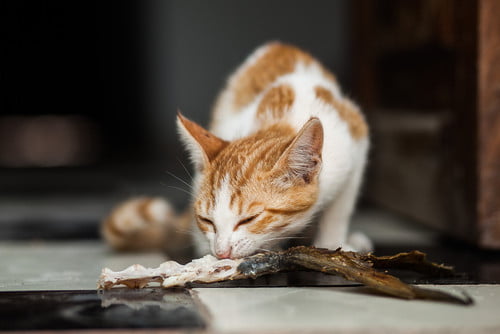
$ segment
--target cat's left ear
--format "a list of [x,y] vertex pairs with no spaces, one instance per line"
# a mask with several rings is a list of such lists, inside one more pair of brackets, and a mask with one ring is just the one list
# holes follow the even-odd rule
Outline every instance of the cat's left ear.
[[313,117],[304,125],[295,138],[282,155],[274,168],[275,178],[284,184],[292,185],[298,182],[309,184],[316,178],[320,171],[322,162],[323,132],[323,128],[321,122],[318,118]]
[[186,146],[191,156],[192,161],[199,170],[203,169],[206,166],[217,156],[222,149],[226,147],[229,143],[212,134],[196,123],[186,118],[178,111],[177,120],[177,124],[181,139]]

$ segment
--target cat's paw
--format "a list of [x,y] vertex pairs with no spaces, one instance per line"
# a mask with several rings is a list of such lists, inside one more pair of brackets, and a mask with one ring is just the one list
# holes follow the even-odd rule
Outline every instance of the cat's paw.
[[352,232],[348,237],[346,246],[341,249],[346,250],[348,250],[362,253],[366,253],[370,252],[374,250],[374,246],[372,242],[364,233],[360,232]]
[[106,241],[115,249],[140,249],[157,248],[166,231],[165,227],[168,222],[174,219],[175,214],[170,204],[161,198],[154,198],[142,197],[128,200],[113,209],[109,216],[103,221],[102,228],[102,234]]
[[349,236],[345,242],[334,241],[330,240],[317,240],[314,242],[314,246],[320,248],[325,248],[333,250],[340,247],[344,251],[349,251],[365,253],[372,251],[374,248],[372,243],[370,239],[364,234],[360,232],[352,232]]

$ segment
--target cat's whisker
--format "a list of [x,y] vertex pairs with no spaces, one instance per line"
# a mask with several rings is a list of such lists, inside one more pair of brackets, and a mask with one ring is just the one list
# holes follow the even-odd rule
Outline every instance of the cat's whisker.
[[198,228],[194,226],[190,226],[188,227],[183,227],[185,228],[179,227],[177,227],[176,230],[191,234],[194,232],[196,232]]
[[303,237],[294,236],[290,237],[279,237],[267,239],[270,240],[276,240],[291,239],[306,239],[306,237]]
[[193,233],[193,229],[191,228],[175,228],[175,232],[181,234],[187,235],[191,235]]
[[169,185],[166,185],[167,187],[181,191],[191,196],[193,196],[193,193],[192,192],[187,190],[183,188],[178,187]]
[[188,242],[186,243],[184,243],[180,245],[176,245],[175,250],[176,248],[176,251],[183,249],[187,249],[192,247],[193,245],[192,243]]
[[189,177],[191,181],[193,181],[193,177],[191,173],[190,173],[188,169],[178,157],[177,159],[178,161],[181,165],[186,173]]
[[190,189],[192,190],[193,188],[191,184],[179,177],[172,173],[168,171],[166,171],[166,173],[173,177],[184,184],[185,185]]
[[306,237],[276,237],[278,238],[273,238],[265,239],[265,242],[280,240],[284,240],[299,239],[306,239]]
[[181,187],[173,186],[169,184],[168,184],[165,182],[159,182],[160,185],[166,187],[175,189],[180,190],[184,192],[188,192],[191,196],[192,194],[193,193],[189,190],[185,189]]

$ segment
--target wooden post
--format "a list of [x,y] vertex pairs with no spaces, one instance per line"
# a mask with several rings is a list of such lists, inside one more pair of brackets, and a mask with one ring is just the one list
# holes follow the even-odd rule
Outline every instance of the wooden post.
[[477,106],[478,128],[478,135],[477,167],[479,175],[478,190],[478,241],[481,246],[487,248],[500,248],[500,0],[480,0],[479,4],[478,69],[478,97]]

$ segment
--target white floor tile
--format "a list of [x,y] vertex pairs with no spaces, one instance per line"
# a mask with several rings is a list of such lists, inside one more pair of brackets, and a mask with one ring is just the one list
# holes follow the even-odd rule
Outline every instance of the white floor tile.
[[455,291],[464,289],[476,300],[476,304],[468,307],[427,301],[409,301],[361,293],[363,288],[342,287],[338,288],[235,288],[231,289],[215,288],[203,288],[195,289],[194,293],[206,307],[212,319],[212,329],[216,332],[250,332],[254,333],[279,332],[295,332],[299,333],[322,332],[351,333],[500,333],[500,286],[491,285],[483,286],[433,286],[432,288]]
[[0,245],[0,291],[54,290],[83,290],[96,289],[97,280],[103,267],[109,267],[114,270],[121,270],[133,264],[138,263],[148,266],[156,267],[166,259],[161,253],[114,253],[100,241],[90,242],[72,241],[70,242],[5,242]]

